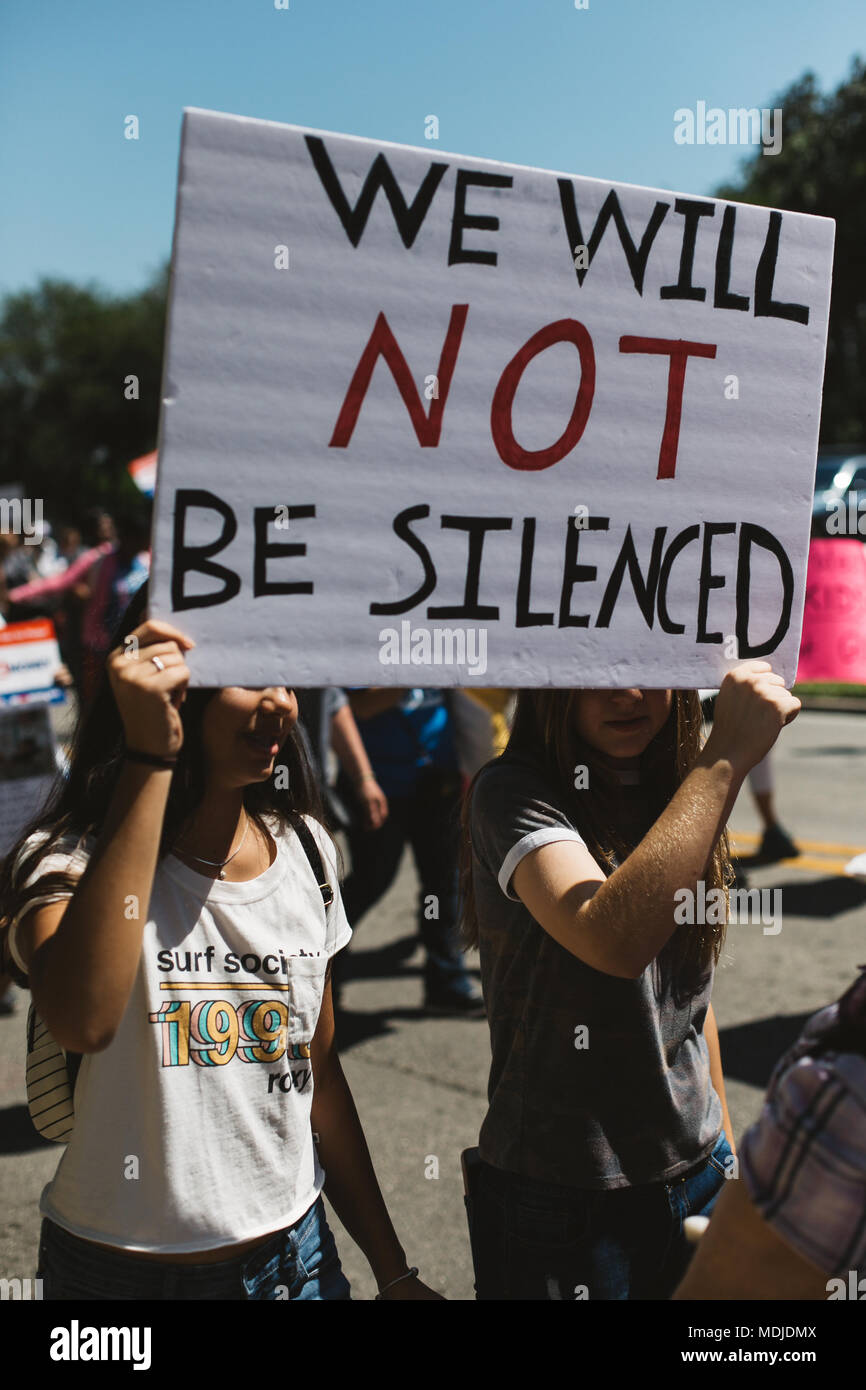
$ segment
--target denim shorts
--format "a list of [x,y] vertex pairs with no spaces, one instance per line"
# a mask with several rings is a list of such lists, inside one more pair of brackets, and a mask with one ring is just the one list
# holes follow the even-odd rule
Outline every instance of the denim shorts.
[[341,1268],[334,1239],[326,1220],[323,1203],[320,1197],[302,1218],[241,1257],[212,1263],[166,1263],[136,1258],[135,1252],[111,1252],[76,1236],[46,1218],[42,1224],[37,1277],[43,1280],[43,1300],[261,1300],[350,1300],[350,1287]]
[[692,1252],[682,1230],[686,1216],[709,1215],[727,1176],[726,1160],[732,1153],[722,1132],[710,1155],[681,1177],[670,1182],[611,1189],[572,1189],[537,1181],[481,1163],[467,1205],[478,1300],[634,1300],[669,1299],[684,1275]]

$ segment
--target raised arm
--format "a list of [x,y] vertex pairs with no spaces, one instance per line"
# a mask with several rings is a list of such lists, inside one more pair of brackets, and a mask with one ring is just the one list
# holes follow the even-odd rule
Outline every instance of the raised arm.
[[26,603],[67,591],[84,578],[98,561],[112,550],[111,543],[106,542],[85,552],[68,566],[65,570],[46,578],[40,578],[18,586],[8,592],[9,601],[17,603]]
[[[172,774],[171,770],[126,762],[122,768],[97,846],[71,899],[34,909],[22,918],[16,932],[16,946],[27,969],[34,1001],[50,1031],[63,1048],[81,1053],[98,1052],[109,1045],[125,1010],[137,970]],[[118,648],[108,659],[109,673],[130,748],[159,757],[174,757],[183,743],[179,707],[190,675],[183,654],[193,643],[166,623],[151,621],[136,629],[137,655],[133,660]],[[158,656],[165,669],[155,667],[152,657]]]
[[667,807],[628,859],[606,879],[586,847],[573,841],[554,842],[532,851],[521,860],[513,875],[513,888],[538,923],[561,945],[598,971],[625,978],[638,978],[675,932],[675,893],[685,888],[695,892],[749,769],[770,749],[782,727],[795,717],[801,706],[766,662],[754,661],[742,664],[726,676],[717,699],[714,726],[703,752]]

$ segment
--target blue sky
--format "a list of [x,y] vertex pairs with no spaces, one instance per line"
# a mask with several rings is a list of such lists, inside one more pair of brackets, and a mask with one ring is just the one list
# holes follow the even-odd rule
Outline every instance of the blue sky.
[[[0,17],[0,294],[31,286],[43,275],[99,283],[116,293],[139,288],[170,252],[181,111],[186,104],[433,148],[424,138],[424,117],[434,113],[441,123],[438,149],[703,194],[734,174],[746,150],[733,146],[677,145],[673,138],[675,109],[697,105],[769,107],[788,84],[810,68],[825,91],[846,77],[854,51],[866,49],[862,0],[716,0],[589,0],[589,9],[577,10],[573,0],[290,0],[286,11],[265,0],[3,0]],[[124,139],[124,116],[139,117],[140,140]]]

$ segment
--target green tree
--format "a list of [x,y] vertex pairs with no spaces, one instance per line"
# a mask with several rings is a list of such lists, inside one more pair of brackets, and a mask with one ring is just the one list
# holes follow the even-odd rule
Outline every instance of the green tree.
[[849,78],[827,97],[820,94],[813,74],[807,73],[770,105],[782,108],[783,147],[776,157],[757,153],[744,162],[741,181],[718,188],[718,197],[833,218],[837,223],[821,433],[823,444],[866,443],[866,63],[859,57],[854,60]]
[[[56,520],[74,520],[90,505],[116,506],[140,497],[125,468],[129,460],[156,447],[168,275],[166,266],[142,292],[122,297],[112,296],[95,287],[81,287],[46,278],[36,288],[8,296],[0,314],[0,484],[22,480],[29,495],[43,498],[47,515]],[[136,376],[138,399],[125,381]]]

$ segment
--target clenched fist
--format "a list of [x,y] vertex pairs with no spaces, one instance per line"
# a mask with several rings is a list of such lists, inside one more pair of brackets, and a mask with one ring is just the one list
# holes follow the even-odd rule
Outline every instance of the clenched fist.
[[173,626],[158,620],[148,620],[135,629],[125,640],[123,645],[113,650],[107,660],[108,675],[124,728],[127,745],[135,750],[166,758],[176,756],[183,744],[183,729],[179,711],[184,699],[190,676],[184,655],[196,644]]
[[800,701],[786,689],[782,677],[774,673],[769,663],[759,660],[750,660],[737,666],[725,676],[716,701],[712,731],[707,742],[707,750],[731,762],[737,772],[743,776],[766,755],[775,742],[782,728],[795,718],[801,707]]

